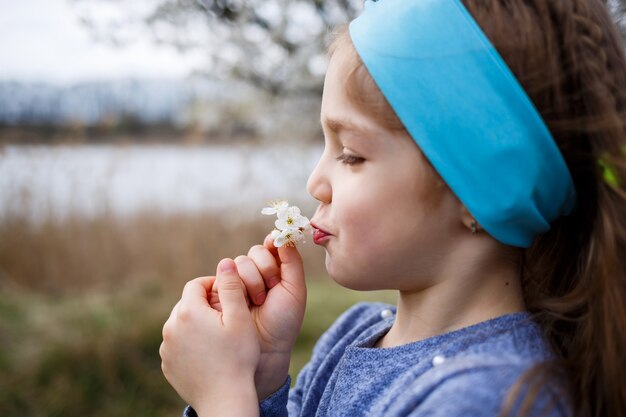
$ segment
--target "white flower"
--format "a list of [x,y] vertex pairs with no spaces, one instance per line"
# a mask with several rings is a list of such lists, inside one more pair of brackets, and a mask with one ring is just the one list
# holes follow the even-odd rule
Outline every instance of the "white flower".
[[280,211],[277,214],[278,219],[274,222],[277,229],[281,230],[294,229],[298,229],[307,226],[309,223],[309,219],[304,216],[302,216],[299,208],[295,206],[292,206]]
[[276,214],[281,211],[288,208],[288,204],[287,201],[283,200],[276,200],[268,202],[269,207],[266,207],[262,209],[261,213],[265,215],[272,215]]
[[277,218],[275,225],[276,229],[271,232],[271,236],[274,241],[274,247],[290,246],[294,246],[298,243],[304,243],[305,233],[311,233],[312,229],[308,218],[302,215],[300,209],[295,206],[289,206],[287,202],[283,200],[268,203],[270,207],[262,209],[262,213],[267,215],[276,214]]
[[277,235],[273,233],[272,237],[277,236],[274,239],[274,247],[290,246],[294,246],[298,243],[305,243],[304,234],[301,230],[297,229],[286,229],[286,230],[279,231]]

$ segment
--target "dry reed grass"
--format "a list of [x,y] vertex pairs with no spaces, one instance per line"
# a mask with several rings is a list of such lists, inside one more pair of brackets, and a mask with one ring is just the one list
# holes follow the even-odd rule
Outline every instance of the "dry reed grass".
[[[161,341],[161,328],[187,280],[203,275],[213,274],[219,259],[246,253],[249,247],[262,241],[272,225],[268,217],[246,222],[205,213],[169,215],[150,212],[124,219],[105,214],[91,219],[71,218],[60,221],[49,219],[36,224],[14,211],[0,223],[0,380],[0,415],[43,416],[162,416],[179,414],[184,405],[161,375],[158,348]],[[303,328],[293,353],[290,373],[294,378],[309,357],[313,344],[338,315],[352,304],[363,299],[391,301],[391,294],[368,293],[361,294],[341,288],[325,277],[323,250],[309,243],[301,247],[307,274],[309,301]]]
[[[117,292],[123,286],[149,281],[170,288],[180,288],[184,282],[197,276],[214,274],[215,267],[221,258],[245,254],[252,245],[261,243],[273,224],[265,217],[255,221],[241,221],[226,218],[210,213],[168,215],[150,212],[145,212],[125,219],[106,214],[90,219],[74,217],[59,221],[51,219],[35,225],[17,214],[10,215],[0,225],[0,284],[53,294],[64,293],[77,293],[93,290]],[[309,277],[323,274],[323,249],[305,245],[301,248]]]

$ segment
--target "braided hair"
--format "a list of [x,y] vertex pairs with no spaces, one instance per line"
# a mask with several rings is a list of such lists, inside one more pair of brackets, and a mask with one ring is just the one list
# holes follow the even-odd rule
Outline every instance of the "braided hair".
[[[461,0],[515,75],[548,126],[570,170],[578,195],[578,207],[571,215],[559,218],[546,233],[537,237],[531,246],[518,256],[517,249],[511,252],[511,259],[519,263],[526,306],[541,326],[557,357],[554,361],[539,364],[524,374],[510,390],[501,410],[501,416],[510,415],[515,404],[520,404],[520,415],[527,415],[539,392],[552,394],[554,407],[563,399],[570,403],[576,417],[595,417],[611,415],[626,415],[626,386],[623,376],[626,360],[626,263],[620,257],[626,255],[626,61],[623,40],[604,3],[600,0]],[[400,130],[404,128],[360,60],[351,44],[346,25],[337,28],[329,49],[329,54],[340,48],[350,54],[351,66],[345,80],[351,101],[381,125],[391,130]]]
[[[538,237],[522,258],[522,283],[526,304],[543,329],[559,358],[553,363],[542,364],[528,372],[511,390],[502,414],[506,415],[526,381],[531,384],[520,414],[528,409],[540,389],[555,391],[554,385],[547,387],[547,374],[563,372],[568,382],[565,389],[577,417],[616,415],[626,415],[626,388],[623,377],[626,364],[626,264],[620,257],[626,254],[626,159],[623,152],[626,141],[626,61],[622,39],[604,3],[598,0],[462,0],[512,70],[546,122],[570,169],[579,197],[579,206],[572,215],[559,219],[547,233]],[[612,181],[608,180],[606,169],[610,169]]]

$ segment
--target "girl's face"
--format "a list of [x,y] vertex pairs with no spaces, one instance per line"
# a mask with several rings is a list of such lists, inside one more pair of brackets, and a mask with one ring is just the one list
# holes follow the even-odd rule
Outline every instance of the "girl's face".
[[326,268],[331,277],[345,287],[361,290],[387,289],[410,290],[434,284],[453,245],[452,240],[456,233],[468,233],[461,220],[462,205],[425,160],[416,144],[406,132],[389,131],[375,123],[350,102],[344,88],[348,65],[346,56],[338,49],[332,56],[325,80],[321,110],[321,120],[325,138],[324,151],[307,184],[308,192],[321,203],[312,220],[314,227],[330,234],[317,242],[326,248]]

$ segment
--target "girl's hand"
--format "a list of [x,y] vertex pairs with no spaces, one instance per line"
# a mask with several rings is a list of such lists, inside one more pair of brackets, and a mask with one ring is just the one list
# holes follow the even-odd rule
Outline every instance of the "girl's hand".
[[[162,360],[162,369],[166,378],[182,398],[190,404],[200,416],[258,416],[258,400],[254,384],[254,376],[260,360],[260,349],[256,328],[244,297],[241,279],[237,273],[236,264],[230,259],[224,259],[218,264],[217,277],[203,277],[190,281],[186,284],[180,301],[176,304],[163,328],[163,342],[159,350]],[[218,286],[221,312],[209,306],[208,295]]]
[[[301,327],[306,304],[306,289],[302,259],[296,247],[286,247],[276,248],[273,244],[273,240],[269,234],[263,244],[254,246],[249,250],[248,255],[235,258],[239,275],[243,281],[250,301],[250,312],[258,334],[261,354],[259,365],[255,376],[258,398],[262,400],[280,388],[287,378],[291,353],[294,344]],[[220,310],[219,281],[211,293],[210,304],[216,309]]]

